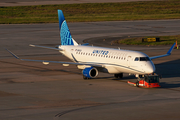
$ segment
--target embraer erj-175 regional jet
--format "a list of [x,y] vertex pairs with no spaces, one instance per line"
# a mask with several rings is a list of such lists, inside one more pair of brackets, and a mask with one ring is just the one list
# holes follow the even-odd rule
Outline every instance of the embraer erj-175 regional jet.
[[113,74],[117,78],[122,78],[124,73],[134,74],[137,78],[140,75],[150,74],[155,72],[155,67],[152,61],[150,60],[154,59],[171,55],[171,53],[173,49],[175,44],[171,47],[167,53],[163,55],[151,57],[149,57],[145,54],[141,52],[135,51],[108,48],[91,46],[87,46],[87,44],[81,45],[80,45],[73,39],[69,30],[65,19],[62,11],[58,10],[59,27],[61,40],[61,45],[60,45],[56,48],[43,46],[35,45],[31,45],[29,46],[36,47],[45,48],[59,51],[61,53],[73,61],[73,62],[52,61],[44,60],[21,59],[14,54],[10,51],[8,50],[12,55],[18,59],[25,61],[30,61],[43,62],[43,64],[56,63],[60,63],[64,65],[65,66],[69,66],[69,64],[77,65],[78,69],[82,69],[83,78],[86,79],[93,78],[97,77],[98,73],[99,72],[103,72]]

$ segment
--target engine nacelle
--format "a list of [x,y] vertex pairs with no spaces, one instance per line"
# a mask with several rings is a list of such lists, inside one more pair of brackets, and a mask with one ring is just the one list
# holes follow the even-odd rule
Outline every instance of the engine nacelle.
[[98,70],[96,68],[92,67],[88,67],[83,70],[83,75],[88,78],[95,78],[98,74]]

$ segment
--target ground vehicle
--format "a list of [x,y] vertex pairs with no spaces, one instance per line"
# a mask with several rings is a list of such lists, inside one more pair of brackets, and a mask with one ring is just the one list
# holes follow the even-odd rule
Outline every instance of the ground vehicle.
[[150,88],[160,87],[159,82],[159,78],[160,78],[162,77],[156,74],[152,74],[154,75],[144,75],[144,77],[142,78],[138,78],[138,81],[135,83],[128,81],[128,84],[139,87]]

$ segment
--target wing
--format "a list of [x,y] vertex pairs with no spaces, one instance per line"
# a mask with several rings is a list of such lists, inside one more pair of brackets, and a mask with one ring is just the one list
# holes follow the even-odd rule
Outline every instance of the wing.
[[95,63],[81,62],[82,63],[76,62],[70,62],[56,61],[42,60],[37,60],[27,59],[23,59],[19,58],[19,57],[9,50],[5,48],[7,51],[17,59],[24,61],[40,62],[42,62],[43,64],[56,63],[64,64],[68,65],[66,64],[80,65],[86,65],[96,67],[104,67],[104,65],[100,63],[98,64],[99,63],[93,64]]
[[167,56],[171,55],[171,53],[176,43],[174,43],[167,53],[163,55],[156,56],[150,57],[151,60],[154,59]]

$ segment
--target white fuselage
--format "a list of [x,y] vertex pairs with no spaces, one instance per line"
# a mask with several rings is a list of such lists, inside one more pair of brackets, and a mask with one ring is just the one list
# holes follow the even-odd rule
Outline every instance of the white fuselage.
[[[155,72],[155,67],[153,63],[146,54],[142,53],[142,52],[126,50],[116,49],[107,48],[90,46],[79,46],[81,45],[73,46],[69,45],[67,46],[63,45],[58,47],[65,50],[60,52],[70,59],[75,62],[84,63],[91,63],[98,64],[104,66],[98,71],[116,74],[121,73],[140,74],[142,75],[147,74],[149,74]],[[80,68],[84,69],[86,67],[85,64],[84,67],[82,66],[77,67]]]

